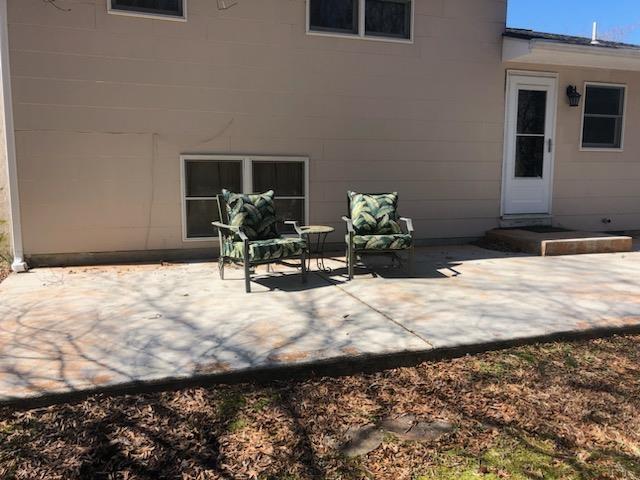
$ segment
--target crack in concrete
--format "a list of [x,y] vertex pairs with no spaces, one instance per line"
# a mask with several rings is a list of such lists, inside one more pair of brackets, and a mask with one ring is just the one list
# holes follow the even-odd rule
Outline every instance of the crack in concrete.
[[310,273],[315,274],[327,282],[327,283],[336,287],[342,292],[351,298],[377,313],[389,321],[393,323],[407,332],[413,335],[428,345],[432,350],[436,347],[425,338],[412,329],[408,328],[389,315],[373,306],[354,294],[346,290],[338,283],[329,277],[318,271],[310,272]]

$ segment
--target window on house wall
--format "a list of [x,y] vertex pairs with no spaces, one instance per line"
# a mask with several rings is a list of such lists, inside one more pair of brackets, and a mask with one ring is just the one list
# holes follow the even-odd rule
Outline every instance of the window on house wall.
[[156,16],[161,16],[183,18],[185,17],[185,4],[186,0],[107,0],[109,5],[109,11],[116,13],[123,13],[144,14]]
[[409,39],[411,36],[411,2],[407,0],[366,0],[365,21],[365,35],[370,36],[389,37],[394,38]]
[[359,0],[310,0],[309,11],[309,23],[310,29],[314,31],[357,34],[359,17],[358,12]]
[[183,236],[185,240],[209,240],[217,235],[217,230],[210,223],[219,219],[216,196],[224,189],[243,193],[263,192],[271,189],[275,191],[275,202],[278,219],[278,228],[281,233],[291,232],[290,226],[283,225],[285,220],[296,220],[302,224],[306,223],[306,217],[308,197],[307,188],[307,160],[302,158],[249,156],[182,155],[183,206]]
[[305,178],[304,163],[299,161],[286,161],[252,160],[252,172],[253,192],[263,192],[273,189],[275,193],[275,203],[277,219],[279,223],[279,231],[286,231],[291,229],[283,224],[285,220],[296,220],[304,223],[306,202],[305,191]]
[[589,149],[623,149],[624,110],[626,93],[626,87],[621,85],[587,84],[585,88],[585,93],[582,138],[582,148]]
[[308,32],[325,33],[332,33],[363,38],[393,39],[410,40],[412,35],[412,21],[413,15],[412,0],[309,0],[308,7]]

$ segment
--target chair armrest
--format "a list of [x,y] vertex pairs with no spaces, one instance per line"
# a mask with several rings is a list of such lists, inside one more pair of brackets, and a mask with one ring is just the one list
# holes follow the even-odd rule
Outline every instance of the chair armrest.
[[411,218],[403,217],[400,218],[400,220],[406,223],[407,229],[407,230],[409,234],[412,234],[414,231],[413,223]]
[[347,230],[349,234],[355,234],[355,230],[353,226],[353,220],[348,217],[344,216],[343,215],[342,220],[346,222]]
[[301,239],[303,235],[303,232],[298,224],[298,222],[296,221],[285,221],[284,223],[287,225],[292,225],[299,236]]
[[227,230],[239,235],[241,239],[241,240],[246,241],[250,240],[249,239],[246,235],[241,229],[240,227],[224,224],[220,222],[214,221],[212,225],[222,230]]

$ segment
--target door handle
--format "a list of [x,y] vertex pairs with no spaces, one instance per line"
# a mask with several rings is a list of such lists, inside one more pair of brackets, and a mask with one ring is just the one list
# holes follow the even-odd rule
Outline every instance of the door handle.
[[548,152],[550,153],[552,152],[553,140],[550,138],[549,137],[548,144]]

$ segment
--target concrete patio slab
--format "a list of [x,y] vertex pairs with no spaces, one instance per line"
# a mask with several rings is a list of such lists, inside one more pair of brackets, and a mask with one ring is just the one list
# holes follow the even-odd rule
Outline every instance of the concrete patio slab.
[[[640,252],[566,257],[538,257],[487,250],[472,246],[422,248],[417,251],[417,275],[408,279],[400,269],[376,268],[374,274],[361,269],[353,282],[346,282],[344,262],[339,259],[327,262],[334,270],[331,274],[312,273],[304,287],[296,271],[281,266],[275,275],[257,277],[252,294],[244,294],[241,270],[229,270],[226,281],[219,280],[215,263],[61,268],[45,268],[10,277],[0,285],[0,402],[135,383],[189,378],[195,376],[381,355],[427,352],[435,348],[467,346],[607,327],[640,326]],[[375,263],[384,266],[384,258]]]
[[270,365],[317,361],[328,358],[361,354],[384,354],[396,351],[429,349],[430,345],[357,300],[337,289],[320,276],[312,275],[303,289],[297,273],[266,278],[254,287],[254,294],[245,295],[240,271],[229,271],[227,281],[219,281],[216,265],[208,263],[164,266],[133,266],[42,269],[10,277],[0,287],[0,399],[82,390],[116,384],[240,370]]
[[422,278],[401,280],[390,278],[363,278],[342,288],[427,340],[437,349],[575,332],[640,325],[640,252],[559,257],[540,257],[516,255],[493,258],[483,257],[484,250],[461,247],[441,252],[430,250],[422,253],[417,269],[419,277],[423,277],[436,268],[447,280],[425,282]]

